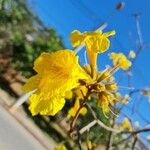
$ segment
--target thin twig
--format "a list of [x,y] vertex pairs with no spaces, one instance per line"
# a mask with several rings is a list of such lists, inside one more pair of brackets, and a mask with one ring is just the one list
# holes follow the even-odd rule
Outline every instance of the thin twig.
[[[143,50],[145,46],[144,45],[141,31],[139,21],[140,14],[138,13],[133,14],[134,18],[135,16],[136,23],[136,27],[138,38],[139,43],[139,47],[137,51],[136,52],[136,56],[134,60],[133,58],[132,65],[133,66],[133,65],[135,62],[135,61],[139,55],[142,50]],[[131,68],[132,68],[132,67],[131,67]]]
[[135,136],[132,146],[132,148],[130,149],[134,150],[135,148],[136,143],[137,141],[137,137]]
[[96,123],[108,131],[115,132],[115,133],[119,133],[120,131],[120,130],[112,128],[107,126],[97,118],[96,114],[93,110],[90,105],[86,103],[86,105],[89,109],[92,115],[95,120],[91,122],[87,125],[81,129],[80,130],[80,131],[82,134],[86,131],[88,130],[96,124]]
[[86,103],[86,107],[87,105],[92,114],[94,119],[96,120],[94,120],[87,125],[81,129],[80,128],[80,132],[79,130],[80,134],[82,134],[86,131],[88,130],[96,124],[96,123],[108,131],[114,132],[114,133],[129,134],[134,135],[138,134],[142,132],[149,132],[150,130],[150,128],[145,128],[135,131],[131,132],[129,131],[122,131],[119,129],[115,129],[107,126],[97,118],[95,113],[89,104]]
[[134,18],[135,16],[136,26],[137,32],[139,43],[142,48],[143,44],[143,40],[141,31],[139,22],[140,14],[138,13],[133,14]]
[[96,114],[93,110],[91,106],[87,103],[85,103],[85,104],[90,111],[94,119],[97,120],[97,118]]
[[98,121],[94,120],[87,125],[81,129],[80,128],[80,132],[79,130],[80,134],[82,134],[86,131],[89,131],[91,127],[93,127],[97,122]]
[[76,121],[80,113],[80,111],[84,105],[85,103],[86,98],[81,104],[75,115],[75,116],[72,121],[70,125],[70,132],[72,132],[75,126]]
[[80,113],[80,110],[84,107],[85,103],[88,98],[89,94],[88,93],[85,97],[83,92],[81,89],[81,92],[83,96],[84,99],[81,104],[74,117],[70,125],[70,131],[71,133],[74,129],[76,121],[77,120]]
[[109,131],[116,132],[114,133],[118,133],[121,132],[117,129],[112,128],[107,126],[101,121],[97,118],[96,114],[90,105],[86,103],[86,107],[87,105],[89,109],[90,110],[93,117],[97,122],[97,124]]
[[[112,144],[113,132],[109,132],[108,140],[106,146],[106,150],[109,150],[111,148]],[[115,116],[113,115],[111,115],[112,121],[112,123],[111,127],[114,128],[115,122]]]
[[116,143],[113,143],[113,146],[116,146],[125,142],[131,138],[132,137],[131,133],[129,136],[123,139]]
[[97,120],[98,125],[99,125],[108,131],[110,131],[115,133],[119,133],[122,132],[118,129],[115,129],[107,126],[102,122],[99,120]]
[[81,140],[80,136],[81,138],[79,131],[77,131],[78,137],[77,139],[78,143],[79,150],[82,150],[82,144]]
[[[144,129],[140,129],[138,130],[133,132],[129,132],[127,133],[137,134],[141,133],[142,132],[150,132],[150,128],[142,128]],[[128,132],[126,132],[124,132],[126,133]]]

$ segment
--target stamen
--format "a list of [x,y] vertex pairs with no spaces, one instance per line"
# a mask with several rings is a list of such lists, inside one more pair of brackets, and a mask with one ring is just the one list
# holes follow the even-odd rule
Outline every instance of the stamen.
[[110,74],[113,75],[117,70],[118,72],[119,66],[120,65],[117,65],[113,67],[111,71],[110,69]]
[[103,112],[104,116],[108,119],[109,118],[103,110]]
[[[117,71],[118,71],[119,67],[120,66],[116,66],[114,67],[109,71],[108,72],[111,74],[105,78],[104,79],[99,82],[101,82],[109,78]],[[106,68],[104,71],[106,70],[107,72]],[[104,73],[105,73],[106,72],[104,72]]]
[[110,111],[114,116],[119,117],[119,115],[115,114],[108,105]]

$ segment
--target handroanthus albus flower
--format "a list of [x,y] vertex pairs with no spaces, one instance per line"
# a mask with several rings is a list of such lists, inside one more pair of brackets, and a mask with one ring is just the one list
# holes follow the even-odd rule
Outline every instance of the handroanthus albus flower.
[[65,103],[65,94],[66,92],[71,90],[79,85],[79,80],[82,79],[88,79],[88,76],[81,67],[78,62],[78,56],[76,56],[74,52],[69,50],[61,50],[54,53],[48,54],[50,53],[43,53],[35,60],[34,65],[34,69],[37,73],[37,74],[29,79],[27,83],[23,86],[23,90],[26,92],[33,91],[31,90],[37,89],[35,93],[29,98],[30,102],[30,104],[29,108],[33,116],[34,115],[38,114],[45,115],[54,115],[63,108],[63,107]]
[[128,70],[131,65],[132,65],[131,61],[128,60],[126,56],[122,53],[114,53],[114,52],[110,54],[110,57],[113,61],[113,65],[123,69],[124,70]]
[[86,46],[88,57],[90,64],[93,76],[95,76],[95,74],[97,67],[96,60],[97,62],[97,55],[98,53],[102,53],[106,51],[110,46],[110,42],[108,38],[110,36],[111,36],[115,35],[115,31],[108,32],[104,33],[102,33],[102,31],[87,32],[81,33],[77,30],[76,30],[72,32],[70,36],[71,42],[73,47],[76,47],[82,45],[80,44],[85,44]]

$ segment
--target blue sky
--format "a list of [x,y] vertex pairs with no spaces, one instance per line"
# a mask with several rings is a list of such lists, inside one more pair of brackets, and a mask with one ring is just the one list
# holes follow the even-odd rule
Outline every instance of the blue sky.
[[[90,31],[96,28],[104,22],[108,22],[108,27],[104,31],[116,30],[116,36],[110,39],[112,42],[110,50],[104,54],[99,56],[99,68],[102,69],[109,61],[108,57],[108,53],[113,51],[118,52],[123,52],[126,54],[128,54],[130,50],[137,50],[138,42],[138,38],[136,28],[135,19],[133,16],[134,13],[141,13],[140,20],[140,25],[142,33],[143,40],[145,45],[150,44],[150,28],[149,30],[150,24],[150,0],[124,0],[125,5],[124,9],[120,11],[116,11],[115,8],[116,4],[121,1],[115,0],[28,0],[29,3],[34,12],[39,16],[46,26],[55,28],[60,36],[62,37],[66,48],[72,48],[70,44],[69,37],[70,32],[76,29],[82,31]],[[137,59],[133,69],[131,80],[132,86],[137,88],[141,88],[150,87],[150,48],[144,48],[141,53]],[[140,113],[148,120],[150,115],[150,104],[147,98],[143,98],[140,102],[140,104],[138,107]],[[117,73],[122,77],[121,85],[127,86],[127,76],[122,72]],[[143,126],[145,123],[137,114],[132,116],[134,121],[139,120]],[[81,58],[81,63],[85,62],[84,61],[83,56],[83,50],[80,54]],[[129,104],[131,106],[135,98],[139,95],[135,95]],[[124,111],[131,116],[130,111],[124,109]],[[122,92],[125,93],[125,91]]]

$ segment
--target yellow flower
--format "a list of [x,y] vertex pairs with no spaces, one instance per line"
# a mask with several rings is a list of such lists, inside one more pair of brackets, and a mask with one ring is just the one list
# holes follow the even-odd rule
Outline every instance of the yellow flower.
[[133,132],[134,129],[133,128],[131,124],[128,119],[129,118],[124,118],[124,119],[120,127],[120,130],[124,131],[125,130],[130,130],[128,131]]
[[86,142],[87,149],[90,150],[94,150],[96,148],[96,144],[91,142],[92,141],[88,140]]
[[55,150],[67,150],[67,149],[64,144],[60,144],[53,149]]
[[117,98],[115,94],[118,88],[117,83],[116,85],[115,80],[110,73],[110,71],[111,70],[107,69],[103,71],[98,73],[97,76],[98,85],[97,86],[98,99],[97,103],[98,107],[101,107],[104,114],[109,112],[110,110],[111,112],[110,105],[113,106],[114,104],[114,102],[120,102]]
[[37,115],[38,113],[42,115],[54,115],[59,111],[61,110],[65,103],[65,94],[66,92],[71,90],[79,85],[79,79],[87,79],[88,77],[87,75],[78,63],[78,58],[73,51],[67,50],[61,50],[54,53],[48,54],[50,53],[43,53],[35,60],[34,65],[34,69],[37,73],[38,74],[32,77],[31,77],[23,87],[22,89],[26,92],[33,91],[31,90],[37,89],[35,93],[29,98],[30,102],[30,104],[29,108],[32,114],[33,115]]
[[[79,98],[77,98],[74,105],[68,112],[68,118],[73,117],[75,116],[77,112],[80,107],[80,102]],[[84,107],[83,106],[80,110],[79,114],[84,115],[87,113],[87,109]]]
[[115,31],[108,32],[104,33],[102,33],[102,31],[87,32],[81,33],[77,30],[76,30],[72,32],[70,36],[72,45],[75,47],[80,46],[80,45],[85,43],[87,51],[88,57],[91,67],[92,71],[91,69],[93,75],[92,75],[93,77],[96,71],[97,66],[96,65],[97,57],[97,53],[102,53],[106,51],[109,47],[110,46],[110,42],[108,38],[110,36],[114,35],[115,33]]
[[113,102],[115,99],[113,94],[106,92],[102,91],[104,92],[100,92],[98,96],[99,96],[98,102],[98,106],[101,107],[104,113],[104,114],[109,112],[110,110],[109,106],[110,104],[113,105]]
[[119,54],[115,53],[111,53],[110,56],[110,57],[113,61],[113,65],[116,66],[117,66],[123,69],[124,70],[128,70],[128,69],[132,64],[123,53],[117,53]]
[[79,99],[84,99],[84,95],[85,97],[88,91],[87,87],[85,86],[79,86],[78,88],[73,91],[75,96]]
[[104,33],[101,32],[103,31],[99,31],[87,32],[81,33],[77,30],[76,30],[72,32],[70,36],[72,45],[75,47],[79,46],[84,43],[85,43],[88,50],[92,50],[94,52],[98,53],[102,53],[106,51],[109,47],[110,46],[110,42],[108,38],[110,36],[111,36],[115,35],[115,31],[108,32]]
[[129,58],[135,58],[136,56],[135,52],[131,50],[129,53]]

